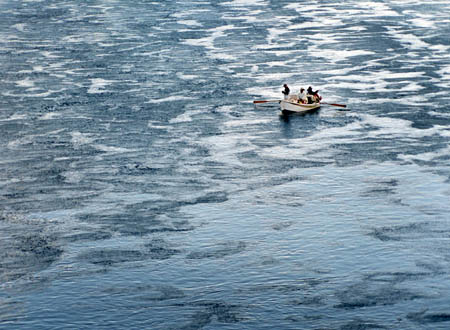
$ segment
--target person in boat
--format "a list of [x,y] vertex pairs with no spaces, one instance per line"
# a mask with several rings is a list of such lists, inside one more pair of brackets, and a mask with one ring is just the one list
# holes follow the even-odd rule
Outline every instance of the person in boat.
[[298,98],[298,103],[304,103],[302,104],[308,103],[308,100],[306,92],[304,88],[300,88],[300,90],[297,96]]
[[284,99],[287,100],[290,92],[290,90],[287,84],[285,84],[283,85],[284,89],[283,88],[282,92],[284,95]]
[[322,99],[318,94],[319,90],[313,91],[312,87],[310,85],[307,90],[307,94],[308,104],[317,103]]

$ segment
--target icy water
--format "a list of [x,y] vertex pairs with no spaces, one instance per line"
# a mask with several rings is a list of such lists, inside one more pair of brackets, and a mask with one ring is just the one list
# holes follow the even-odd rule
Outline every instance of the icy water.
[[[434,0],[337,1],[205,0],[183,1],[103,0],[6,0],[0,2],[0,329],[450,329],[450,1]],[[253,106],[253,99],[278,99],[284,82],[295,92],[310,85],[320,90],[325,102],[348,104],[347,110],[324,105],[319,112],[304,116],[280,117],[277,106]]]

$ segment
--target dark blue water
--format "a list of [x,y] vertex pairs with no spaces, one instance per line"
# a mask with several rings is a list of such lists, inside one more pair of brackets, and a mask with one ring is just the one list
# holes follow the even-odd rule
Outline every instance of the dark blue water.
[[[446,1],[312,1],[305,3],[263,0],[165,1],[91,1],[6,0],[0,6],[0,329],[450,329],[450,168],[449,164],[450,118],[450,3]],[[284,82],[296,93],[300,87],[319,89],[325,102],[347,104],[347,109],[323,105],[319,112],[304,116],[280,117],[277,103],[254,107],[254,99],[278,99]]]

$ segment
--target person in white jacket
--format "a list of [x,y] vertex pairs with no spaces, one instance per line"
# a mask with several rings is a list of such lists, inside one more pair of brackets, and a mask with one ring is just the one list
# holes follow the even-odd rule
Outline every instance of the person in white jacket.
[[305,104],[308,103],[308,100],[306,92],[304,88],[300,88],[300,90],[297,96],[298,98],[298,102],[301,103]]

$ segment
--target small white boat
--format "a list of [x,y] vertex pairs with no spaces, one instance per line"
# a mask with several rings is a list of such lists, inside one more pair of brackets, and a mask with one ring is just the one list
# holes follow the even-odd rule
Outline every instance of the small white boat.
[[305,114],[309,112],[313,112],[320,108],[320,103],[307,104],[299,103],[288,100],[281,100],[280,103],[281,110],[282,114]]

